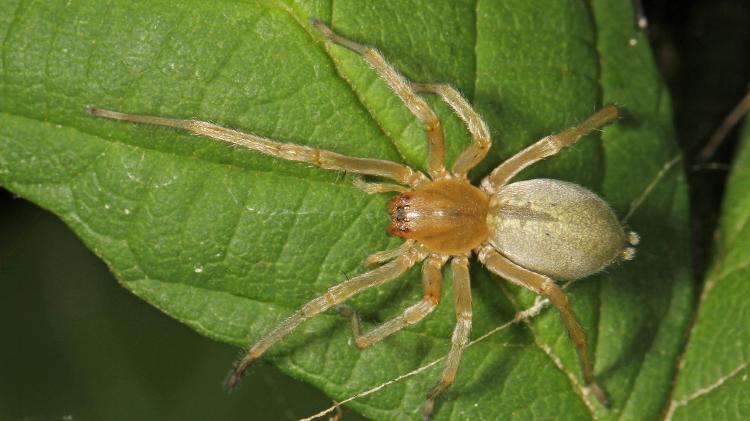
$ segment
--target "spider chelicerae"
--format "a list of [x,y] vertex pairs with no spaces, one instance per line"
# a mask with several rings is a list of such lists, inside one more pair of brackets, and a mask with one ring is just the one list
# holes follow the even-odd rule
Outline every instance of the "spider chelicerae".
[[[428,144],[428,174],[396,162],[348,156],[300,145],[278,142],[252,134],[235,131],[208,122],[124,113],[92,107],[86,109],[91,115],[110,119],[172,127],[245,147],[273,157],[312,164],[321,168],[389,179],[394,182],[367,182],[355,177],[355,186],[369,194],[397,192],[388,204],[391,220],[388,233],[406,239],[400,247],[375,253],[364,260],[368,271],[330,288],[322,295],[313,299],[255,343],[237,363],[226,382],[227,389],[233,389],[251,363],[306,320],[332,308],[350,319],[356,346],[366,348],[411,324],[419,322],[435,309],[441,298],[442,269],[450,260],[456,322],[444,369],[437,385],[428,392],[422,416],[427,420],[433,412],[436,397],[455,381],[462,353],[468,342],[472,323],[469,258],[472,253],[493,273],[546,298],[559,312],[577,352],[584,380],[595,397],[603,404],[607,404],[606,394],[593,377],[585,335],[563,291],[553,280],[574,280],[596,273],[615,261],[633,259],[639,238],[635,232],[626,232],[607,203],[590,191],[573,183],[549,179],[535,179],[508,184],[523,169],[560,151],[594,130],[618,118],[617,107],[607,105],[577,126],[543,138],[510,158],[494,169],[477,187],[468,182],[467,173],[485,158],[491,146],[489,131],[485,123],[458,91],[448,85],[412,83],[389,64],[378,51],[340,36],[319,20],[311,18],[310,23],[330,41],[360,54],[424,125]],[[343,303],[356,294],[395,279],[420,262],[422,266],[423,299],[397,316],[368,331],[363,331],[358,313]],[[474,142],[460,154],[449,170],[445,168],[443,131],[440,120],[419,94],[437,94],[463,120],[472,136]]]

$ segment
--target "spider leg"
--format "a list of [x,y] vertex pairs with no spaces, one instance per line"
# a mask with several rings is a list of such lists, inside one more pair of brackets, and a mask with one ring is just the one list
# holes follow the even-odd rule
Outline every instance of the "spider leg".
[[424,100],[414,92],[409,81],[389,64],[376,49],[356,43],[335,33],[324,23],[314,18],[310,18],[310,23],[327,38],[332,42],[349,49],[361,55],[367,62],[401,99],[410,111],[424,124],[428,141],[428,168],[430,176],[434,179],[444,176],[446,172],[444,164],[444,137],[441,123],[434,112]]
[[454,162],[451,171],[454,176],[461,178],[466,177],[467,173],[485,158],[491,146],[491,141],[489,130],[484,122],[479,115],[455,88],[449,85],[441,84],[415,84],[412,85],[415,91],[420,92],[429,92],[439,95],[445,103],[447,103],[464,122],[472,136],[474,143],[464,150]]
[[99,108],[89,107],[86,111],[92,115],[116,120],[177,128],[196,134],[223,141],[240,146],[274,157],[286,160],[305,162],[326,169],[344,171],[360,174],[389,178],[399,183],[414,187],[428,180],[423,174],[407,166],[384,160],[348,156],[329,151],[295,144],[278,142],[259,136],[230,129],[208,122],[197,120],[178,119],[146,115],[123,113]]
[[604,406],[608,406],[608,401],[605,392],[594,379],[585,334],[572,309],[564,292],[548,277],[526,269],[513,263],[489,246],[482,246],[478,252],[479,259],[490,271],[516,284],[547,298],[559,312],[577,352],[584,380],[593,394]]
[[489,194],[495,193],[506,184],[519,172],[529,166],[543,159],[556,154],[563,148],[573,144],[594,130],[618,118],[619,112],[615,106],[607,105],[575,127],[570,128],[560,133],[547,136],[519,152],[494,169],[491,174],[481,182],[481,189]]
[[421,249],[413,248],[392,261],[370,271],[364,273],[331,287],[322,295],[310,301],[299,310],[278,325],[269,333],[251,347],[247,352],[238,362],[229,376],[225,384],[226,388],[230,390],[234,389],[249,365],[259,358],[267,349],[284,337],[305,321],[367,289],[383,284],[398,277],[415,264],[425,258],[427,254]]
[[451,348],[446,358],[446,364],[440,380],[436,386],[428,393],[423,410],[423,419],[428,421],[433,411],[436,397],[454,382],[463,352],[468,342],[472,323],[472,303],[468,257],[464,255],[453,258],[451,262],[455,313],[456,317],[456,325],[453,332]]
[[445,260],[438,255],[431,255],[423,264],[422,268],[423,300],[409,307],[398,316],[381,324],[367,332],[363,332],[359,315],[355,310],[348,306],[341,305],[336,308],[342,316],[350,318],[352,325],[352,331],[357,347],[366,348],[384,339],[390,335],[408,326],[419,322],[436,308],[440,300],[442,275],[441,270]]

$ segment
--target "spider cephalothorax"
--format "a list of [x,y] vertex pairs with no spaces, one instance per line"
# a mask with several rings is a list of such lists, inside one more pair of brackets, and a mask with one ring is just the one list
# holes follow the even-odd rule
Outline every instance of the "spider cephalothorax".
[[402,193],[390,200],[388,209],[391,215],[390,233],[399,237],[413,239],[424,245],[432,252],[453,255],[467,253],[487,239],[488,232],[487,217],[489,203],[486,194],[463,179],[444,179],[422,185],[417,190]]
[[[227,380],[227,388],[234,388],[249,365],[304,321],[334,307],[351,321],[356,345],[362,348],[370,346],[405,327],[418,322],[432,312],[439,303],[441,294],[442,268],[450,260],[456,320],[452,343],[440,381],[428,394],[423,411],[424,419],[432,414],[436,396],[453,382],[471,330],[472,310],[468,260],[472,253],[493,273],[545,297],[558,309],[578,354],[584,380],[599,401],[606,405],[605,391],[594,381],[585,335],[564,293],[551,279],[577,279],[595,273],[617,260],[633,258],[638,236],[632,232],[626,232],[606,202],[585,188],[565,181],[540,179],[508,183],[518,172],[576,142],[583,136],[617,118],[619,112],[613,105],[606,106],[577,126],[543,138],[502,163],[475,187],[467,180],[467,173],[485,158],[491,143],[488,129],[480,117],[457,91],[448,85],[418,84],[406,80],[375,50],[339,36],[317,19],[310,22],[330,41],[360,54],[387,83],[425,127],[428,143],[428,174],[395,162],[347,156],[324,150],[276,141],[222,127],[208,122],[123,113],[91,107],[87,110],[91,115],[126,121],[174,127],[242,146],[277,158],[308,163],[322,168],[389,179],[396,183],[367,183],[355,177],[355,186],[368,193],[398,192],[387,207],[391,217],[389,233],[407,239],[401,247],[372,254],[364,261],[370,270],[331,287],[322,295],[310,301],[249,348],[246,355],[238,362]],[[357,312],[342,304],[357,293],[393,280],[418,263],[422,264],[423,299],[393,318],[368,331],[363,331]],[[465,123],[475,141],[457,157],[450,170],[445,169],[442,125],[419,93],[436,94],[453,109]]]

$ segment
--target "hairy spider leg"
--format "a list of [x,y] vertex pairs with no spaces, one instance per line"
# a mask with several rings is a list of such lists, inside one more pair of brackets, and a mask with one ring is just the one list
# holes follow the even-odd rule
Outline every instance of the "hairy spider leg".
[[496,193],[518,173],[529,166],[543,159],[557,154],[562,148],[574,144],[584,136],[596,129],[618,118],[619,114],[618,109],[612,105],[607,105],[588,118],[577,126],[566,130],[560,133],[547,136],[519,152],[494,169],[490,175],[481,181],[481,189],[490,195]]
[[366,348],[380,341],[406,327],[419,322],[436,308],[440,301],[442,276],[441,270],[446,259],[438,255],[432,254],[422,264],[422,275],[423,297],[419,302],[407,308],[399,315],[379,325],[367,332],[363,332],[360,317],[357,311],[347,305],[341,305],[336,308],[342,316],[347,317],[351,320],[353,337],[358,348]]
[[604,391],[594,379],[585,334],[573,311],[564,292],[550,278],[517,265],[500,254],[489,245],[479,247],[478,256],[479,260],[491,271],[497,275],[548,299],[555,308],[559,311],[567,331],[576,349],[583,377],[591,392],[601,404],[608,407],[608,400]]
[[360,54],[364,59],[401,99],[410,111],[424,124],[428,141],[428,173],[433,180],[444,177],[446,173],[444,162],[444,138],[442,125],[435,113],[429,106],[426,101],[414,92],[409,81],[389,64],[385,60],[381,53],[375,49],[355,42],[339,35],[322,22],[315,18],[310,18],[310,23],[332,42]]
[[454,257],[451,262],[453,295],[454,295],[454,306],[456,321],[451,341],[451,348],[446,358],[445,366],[439,382],[428,394],[423,409],[423,419],[428,421],[433,411],[436,397],[450,386],[455,380],[462,355],[468,343],[472,324],[472,302],[469,267],[468,255]]
[[279,324],[274,329],[252,346],[242,358],[238,361],[225,383],[225,387],[229,390],[233,390],[250,364],[259,358],[265,351],[292,331],[303,322],[343,302],[356,294],[373,287],[381,285],[396,278],[427,257],[427,253],[421,248],[414,247],[390,262],[331,287],[322,295],[310,301],[291,316]]
[[452,174],[458,178],[465,178],[468,172],[485,158],[491,146],[491,140],[488,127],[478,114],[456,89],[449,85],[443,84],[418,84],[416,83],[412,85],[415,91],[420,92],[433,93],[439,95],[443,101],[449,105],[464,122],[473,138],[474,142],[461,153],[455,161],[451,169]]
[[209,122],[189,119],[177,119],[147,115],[124,113],[100,108],[88,107],[86,111],[93,116],[129,122],[155,125],[175,128],[240,146],[277,158],[308,163],[329,170],[347,171],[353,173],[388,178],[405,185],[415,187],[427,181],[425,175],[407,166],[389,161],[369,158],[352,157],[325,150],[299,145],[274,141],[257,135],[241,132],[223,127]]

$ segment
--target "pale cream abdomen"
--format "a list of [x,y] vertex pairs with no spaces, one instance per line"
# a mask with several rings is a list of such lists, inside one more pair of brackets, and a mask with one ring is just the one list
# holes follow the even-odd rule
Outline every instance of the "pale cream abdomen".
[[621,224],[609,206],[594,193],[576,184],[552,179],[534,179],[513,183],[505,186],[496,194],[491,197],[488,215],[489,241],[499,252],[520,266],[557,279],[578,279],[597,272],[621,256],[629,244]]

